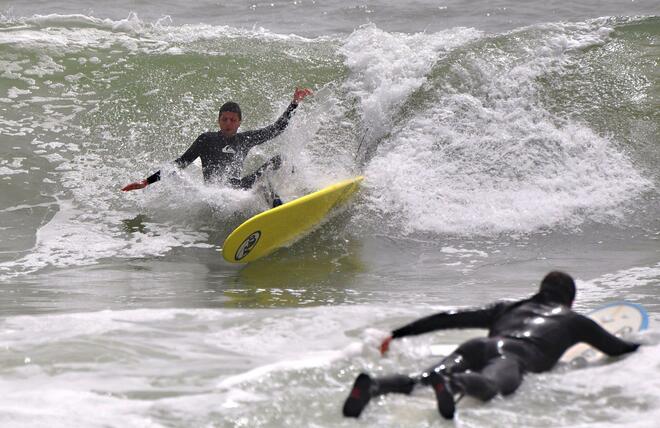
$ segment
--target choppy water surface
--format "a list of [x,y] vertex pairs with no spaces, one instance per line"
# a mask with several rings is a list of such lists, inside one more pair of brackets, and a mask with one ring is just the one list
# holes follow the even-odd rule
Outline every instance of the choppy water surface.
[[[89,2],[0,2],[0,393],[0,425],[13,427],[32,426],[442,426],[429,391],[375,400],[358,423],[340,418],[341,404],[357,372],[414,371],[433,362],[428,344],[457,342],[480,333],[475,331],[437,333],[398,342],[387,359],[378,357],[375,345],[386,331],[432,311],[530,295],[546,271],[561,268],[578,278],[578,310],[585,311],[616,299],[644,304],[653,320],[649,331],[637,337],[647,345],[633,356],[597,367],[529,376],[517,395],[484,405],[467,400],[460,403],[458,426],[654,426],[660,406],[659,341],[654,325],[660,313],[659,94],[660,23],[649,2],[583,4],[574,8],[547,2],[524,5],[471,2],[414,2],[410,4],[305,1],[239,4],[126,2],[104,4]],[[219,251],[224,237],[244,219],[267,208],[259,193],[203,185],[197,165],[142,191],[121,194],[119,187],[169,165],[202,132],[213,129],[217,107],[228,98],[241,102],[246,130],[270,123],[284,110],[296,85],[314,88],[282,137],[251,152],[245,168],[252,169],[274,153],[282,153],[286,167],[271,179],[286,200],[355,174],[365,174],[364,187],[349,209],[292,247],[242,268],[224,263]]]

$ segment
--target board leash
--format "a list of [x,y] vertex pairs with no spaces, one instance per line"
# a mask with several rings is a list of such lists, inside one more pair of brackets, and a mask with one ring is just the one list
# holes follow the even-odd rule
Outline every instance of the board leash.
[[355,160],[356,162],[360,153],[360,150],[366,138],[368,131],[369,133],[369,128],[367,128],[364,133],[358,146],[355,157]]

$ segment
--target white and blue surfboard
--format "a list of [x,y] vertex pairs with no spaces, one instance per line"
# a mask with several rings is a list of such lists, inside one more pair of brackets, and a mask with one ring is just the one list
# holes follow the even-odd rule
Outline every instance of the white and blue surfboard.
[[[614,302],[596,309],[586,315],[595,321],[610,333],[618,337],[625,337],[630,335],[647,329],[649,324],[649,317],[647,312],[641,305],[628,302]],[[576,365],[583,365],[595,363],[605,357],[603,353],[584,343],[580,343],[575,345],[567,350],[559,361]]]

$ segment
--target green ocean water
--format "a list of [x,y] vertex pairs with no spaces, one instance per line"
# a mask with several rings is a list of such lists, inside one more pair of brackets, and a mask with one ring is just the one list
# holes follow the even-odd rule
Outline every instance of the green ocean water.
[[[529,295],[545,272],[561,268],[578,278],[578,310],[585,311],[611,300],[629,300],[647,306],[653,323],[639,354],[574,375],[562,369],[527,379],[520,394],[485,405],[470,401],[459,408],[459,426],[652,426],[659,408],[658,341],[654,326],[660,312],[660,206],[658,197],[660,20],[654,16],[604,17],[595,6],[574,11],[578,19],[559,7],[555,20],[500,4],[497,23],[485,19],[486,5],[475,16],[448,3],[445,20],[417,28],[422,16],[444,12],[423,2],[402,19],[390,18],[384,5],[276,3],[278,13],[259,12],[256,26],[238,6],[224,15],[202,2],[190,6],[136,2],[139,15],[127,13],[126,6],[35,3],[31,6],[8,4],[0,22],[0,318],[1,425],[19,426],[353,426],[339,416],[340,405],[355,374],[363,369],[379,373],[417,369],[430,363],[428,344],[461,341],[475,332],[449,332],[409,340],[383,360],[375,354],[379,334],[431,311]],[[224,237],[242,220],[267,208],[260,193],[204,185],[196,164],[141,192],[121,193],[121,186],[159,170],[173,171],[170,163],[202,132],[214,129],[218,106],[230,98],[242,104],[245,130],[272,123],[286,107],[296,86],[311,87],[315,94],[301,105],[285,134],[249,154],[246,172],[278,152],[287,166],[270,178],[286,200],[355,174],[365,174],[363,190],[347,210],[300,242],[246,268],[226,264],[219,252]],[[373,403],[361,424],[382,426],[440,426],[430,393],[388,398]],[[300,28],[284,29],[292,7],[308,7]],[[208,6],[209,17],[195,12]]]

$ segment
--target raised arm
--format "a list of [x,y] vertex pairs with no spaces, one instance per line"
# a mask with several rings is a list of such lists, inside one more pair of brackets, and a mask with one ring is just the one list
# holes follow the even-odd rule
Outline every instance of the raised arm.
[[261,144],[278,136],[285,130],[295,110],[300,102],[306,97],[312,93],[310,89],[304,88],[296,88],[292,101],[285,111],[278,119],[275,123],[264,128],[242,133],[245,139],[246,144],[251,147]]
[[[199,156],[200,150],[206,139],[206,134],[202,134],[191,145],[179,158],[175,159],[174,163],[180,168],[185,168]],[[121,189],[123,191],[130,191],[144,188],[153,183],[161,179],[161,172],[159,169],[157,172],[142,180],[128,184]]]

